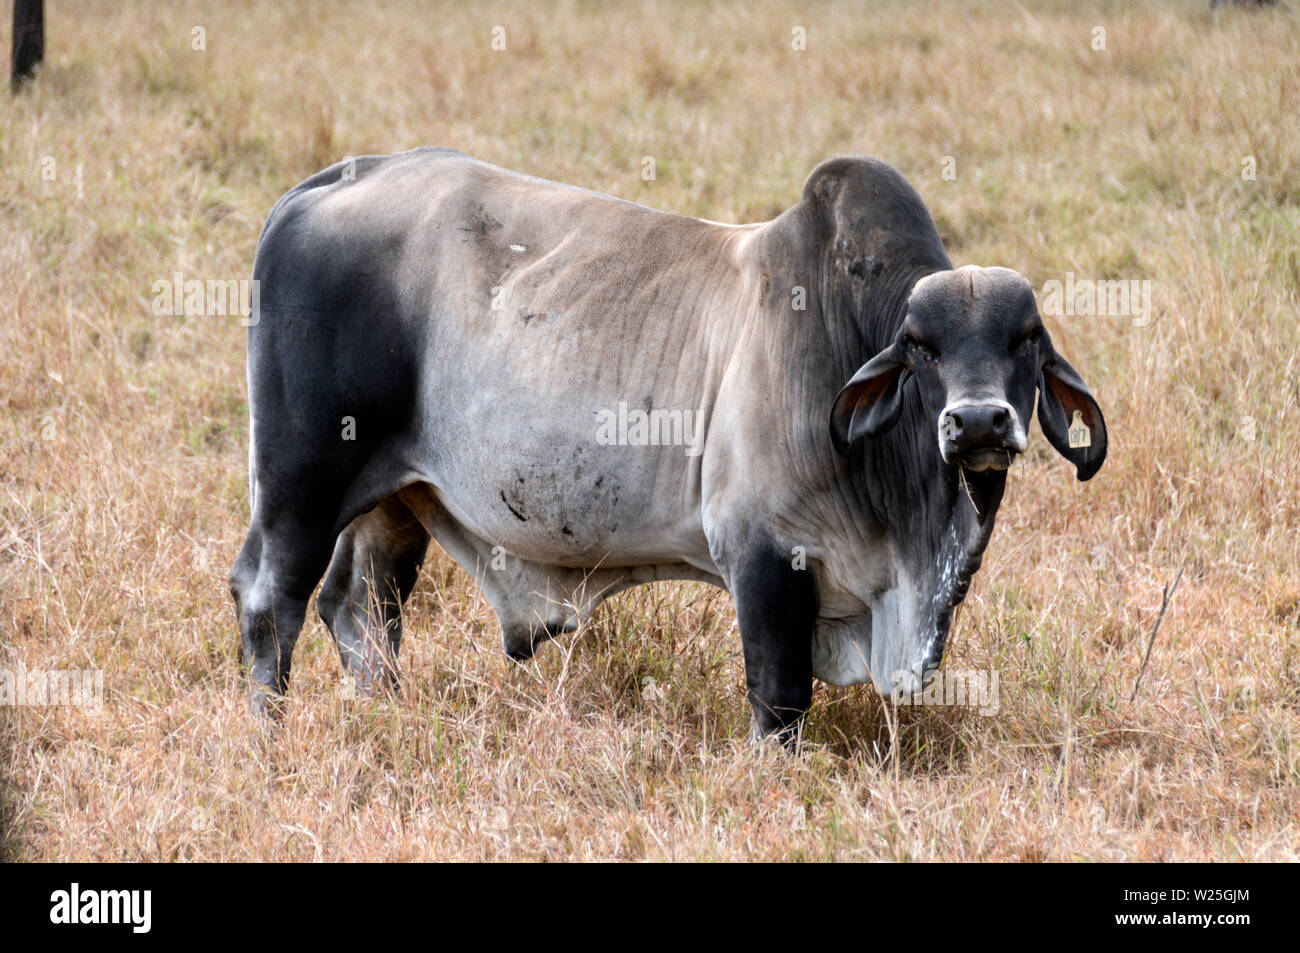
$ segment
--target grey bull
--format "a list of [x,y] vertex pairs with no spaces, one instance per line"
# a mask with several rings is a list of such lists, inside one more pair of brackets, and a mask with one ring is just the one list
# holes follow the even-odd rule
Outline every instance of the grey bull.
[[814,677],[838,685],[871,681],[881,693],[915,694],[942,659],[953,609],[963,599],[989,539],[1010,464],[1023,449],[1035,399],[1044,436],[1088,480],[1104,462],[1107,438],[1101,410],[1078,374],[1052,347],[1027,280],[1005,268],[952,267],[930,215],[912,186],[887,164],[868,158],[833,158],[814,169],[797,204],[770,222],[737,226],[692,219],[497,168],[448,149],[424,149],[339,163],[290,190],[271,211],[256,253],[261,309],[248,335],[251,527],[231,574],[253,711],[272,711],[287,689],[291,656],[311,593],[324,575],[317,605],[349,673],[371,688],[395,679],[402,610],[432,537],[478,582],[499,618],[505,653],[523,661],[542,640],[575,630],[604,598],[633,585],[675,578],[723,585],[734,597],[756,731],[790,738],[810,705]]

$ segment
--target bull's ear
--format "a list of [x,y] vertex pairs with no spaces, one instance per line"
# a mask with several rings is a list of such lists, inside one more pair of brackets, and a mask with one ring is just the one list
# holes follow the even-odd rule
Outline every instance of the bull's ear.
[[839,393],[833,405],[830,420],[831,439],[840,456],[849,457],[854,442],[865,436],[874,436],[887,431],[897,423],[902,409],[902,389],[911,372],[901,348],[896,343],[877,355],[859,369]]
[[1107,433],[1101,409],[1076,370],[1049,345],[1039,376],[1038,417],[1043,433],[1060,454],[1076,466],[1078,480],[1089,480],[1102,466],[1107,452]]

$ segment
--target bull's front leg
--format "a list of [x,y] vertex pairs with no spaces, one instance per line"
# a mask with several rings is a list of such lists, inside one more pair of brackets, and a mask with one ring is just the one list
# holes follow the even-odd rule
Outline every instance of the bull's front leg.
[[815,578],[796,556],[765,540],[732,554],[730,576],[743,646],[748,695],[754,714],[756,736],[776,736],[788,746],[796,741],[812,697],[812,637],[819,607]]

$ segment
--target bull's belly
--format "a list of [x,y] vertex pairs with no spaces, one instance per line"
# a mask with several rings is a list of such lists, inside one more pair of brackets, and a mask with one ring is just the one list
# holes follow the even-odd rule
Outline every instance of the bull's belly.
[[543,455],[508,454],[492,462],[478,458],[473,466],[460,463],[445,466],[429,480],[441,504],[456,521],[477,537],[513,555],[541,564],[573,568],[644,566],[683,562],[715,573],[701,525],[698,505],[692,505],[681,479],[653,480],[655,469],[630,466],[594,466],[582,459],[594,455],[580,452],[567,456],[567,462],[552,461]]

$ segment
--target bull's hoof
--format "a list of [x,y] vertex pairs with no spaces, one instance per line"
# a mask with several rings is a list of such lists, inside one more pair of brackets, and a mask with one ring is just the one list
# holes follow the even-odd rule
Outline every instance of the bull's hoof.
[[395,659],[396,652],[388,653],[377,649],[365,651],[340,647],[340,654],[344,674],[349,684],[348,690],[353,697],[372,697],[396,694],[400,684],[400,672]]
[[752,717],[749,744],[756,750],[772,749],[794,754],[801,750],[803,734],[804,719],[777,727],[764,727],[756,717]]
[[268,686],[252,683],[248,692],[247,709],[251,718],[264,723],[273,723],[279,721],[283,714],[285,697],[283,693],[277,692]]

